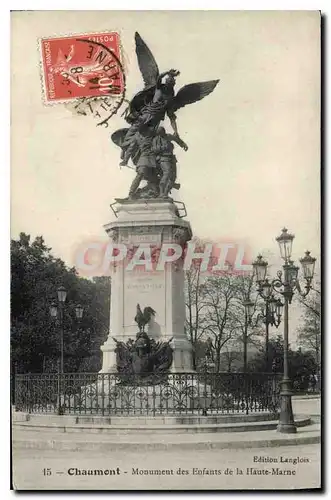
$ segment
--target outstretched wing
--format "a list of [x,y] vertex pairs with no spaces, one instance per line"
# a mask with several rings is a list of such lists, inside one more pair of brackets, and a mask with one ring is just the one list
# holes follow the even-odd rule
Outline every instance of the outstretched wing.
[[156,62],[152,53],[148,47],[138,33],[136,31],[135,35],[136,51],[138,62],[139,68],[141,72],[145,85],[145,86],[156,85],[159,74],[159,70]]
[[173,112],[189,104],[191,104],[202,99],[212,92],[215,88],[219,81],[220,80],[211,80],[213,81],[202,82],[190,84],[186,85],[180,89],[174,98],[171,104],[171,108]]

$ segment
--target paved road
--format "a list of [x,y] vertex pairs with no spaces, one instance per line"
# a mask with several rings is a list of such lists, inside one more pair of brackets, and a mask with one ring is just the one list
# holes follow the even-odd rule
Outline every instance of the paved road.
[[294,414],[301,415],[319,416],[321,413],[321,403],[320,398],[305,399],[301,399],[293,398],[292,400],[293,410]]
[[[265,449],[180,451],[145,451],[140,453],[125,451],[109,453],[92,451],[82,451],[76,452],[48,450],[13,450],[13,481],[16,489],[96,489],[104,490],[121,489],[135,490],[144,489],[183,490],[200,489],[271,489],[315,488],[320,486],[320,445],[301,445]],[[316,416],[320,415],[320,399],[293,399],[293,409],[295,414]],[[93,469],[112,470],[119,473],[108,475],[69,475],[68,469]],[[164,470],[164,475],[138,474],[132,473],[137,467],[139,471]],[[220,471],[222,474],[198,474],[197,469],[203,470],[203,468]],[[290,475],[273,474],[273,469],[290,470]],[[286,458],[298,458],[305,461],[297,464],[285,462]],[[273,462],[254,461],[254,457],[261,457],[265,460],[273,458]],[[254,468],[259,474],[246,474],[249,468]],[[44,469],[51,469],[51,475],[44,475]],[[179,474],[178,468],[189,473]],[[229,474],[225,472],[227,468],[234,472]],[[243,471],[242,475],[237,473],[237,468]],[[266,470],[271,472],[266,475]]]
[[[168,490],[213,489],[274,489],[317,488],[320,484],[320,445],[305,445],[263,449],[193,451],[156,451],[139,453],[133,452],[117,452],[112,454],[101,452],[66,452],[30,450],[13,450],[13,481],[16,489],[48,489],[52,490],[65,489],[98,489],[102,490],[123,489],[133,490],[154,489]],[[106,469],[114,472],[110,475],[69,475],[77,469]],[[198,470],[203,471],[203,468],[220,471],[220,474],[199,474]],[[140,471],[151,471],[156,469],[166,471],[161,475],[146,474]],[[298,456],[302,462],[297,464],[284,462],[288,458],[297,459]],[[279,471],[289,470],[291,475],[280,475]],[[259,474],[248,473],[247,469],[253,468]],[[51,469],[51,475],[44,475],[44,469]],[[259,458],[270,463],[257,462]],[[179,469],[186,472],[179,474]]]

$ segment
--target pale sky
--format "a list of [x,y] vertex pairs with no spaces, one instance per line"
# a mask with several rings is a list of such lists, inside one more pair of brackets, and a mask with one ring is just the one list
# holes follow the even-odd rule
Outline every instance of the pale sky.
[[276,237],[285,224],[295,235],[293,258],[298,259],[308,247],[317,258],[320,251],[320,145],[320,17],[318,12],[306,11],[241,11],[142,12],[40,11],[12,13],[12,33],[11,100],[12,110],[11,147],[12,185],[11,212],[12,238],[23,231],[33,236],[42,235],[55,254],[72,266],[75,247],[86,240],[107,239],[102,226],[114,219],[109,205],[117,197],[126,197],[134,174],[133,170],[119,167],[119,151],[110,140],[110,133],[127,125],[120,114],[110,120],[108,129],[97,127],[93,117],[76,116],[63,104],[49,106],[43,105],[39,63],[38,38],[79,33],[118,31],[121,37],[127,73],[127,99],[143,86],[134,49],[134,32],[138,31],[152,51],[162,72],[173,67],[180,70],[176,88],[193,82],[219,78],[220,82],[213,93],[204,99],[177,112],[179,133],[189,146],[189,151],[176,150],[181,188],[173,197],[185,203],[194,235],[200,238],[247,241],[254,255],[263,250],[268,255],[278,255]]

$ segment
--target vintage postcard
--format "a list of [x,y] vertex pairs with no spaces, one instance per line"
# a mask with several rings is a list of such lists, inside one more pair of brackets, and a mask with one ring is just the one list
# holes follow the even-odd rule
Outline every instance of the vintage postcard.
[[11,11],[11,347],[12,489],[19,490],[171,491],[208,490],[296,490],[321,488],[321,258],[320,241],[321,13],[317,11]]

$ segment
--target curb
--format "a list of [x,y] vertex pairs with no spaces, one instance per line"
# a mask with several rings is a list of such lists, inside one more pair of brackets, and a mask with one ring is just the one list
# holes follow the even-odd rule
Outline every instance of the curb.
[[321,399],[321,394],[306,394],[308,395],[303,394],[301,395],[294,395],[292,396],[292,400],[310,400]]
[[[277,429],[278,420],[268,421],[239,423],[229,424],[231,423],[205,424],[198,425],[194,424],[170,425],[130,425],[95,425],[78,424],[74,425],[49,424],[22,422],[18,422],[14,423],[14,428],[23,431],[48,431],[60,433],[69,433],[74,434],[80,432],[92,434],[116,434],[120,433],[124,434],[151,433],[156,434],[211,433],[247,432],[256,431],[265,431]],[[296,416],[295,421],[297,428],[307,426],[312,423],[310,417],[300,416]]]
[[320,443],[320,434],[315,432],[308,436],[282,437],[254,440],[237,440],[193,442],[186,441],[178,442],[169,442],[161,441],[157,443],[145,442],[116,442],[98,441],[78,442],[48,439],[42,441],[29,439],[17,440],[13,440],[13,449],[22,449],[49,450],[64,451],[89,451],[93,450],[104,451],[121,451],[125,450],[130,451],[173,450],[196,450],[219,449],[236,449],[259,448],[315,444]]
[[105,425],[180,425],[194,425],[225,424],[229,423],[234,424],[241,423],[241,424],[271,421],[279,419],[279,413],[266,413],[262,412],[248,414],[213,414],[205,416],[191,414],[185,415],[143,415],[129,416],[125,415],[119,416],[83,415],[67,414],[59,416],[54,414],[43,414],[18,412],[12,416],[12,421],[15,426],[18,423],[27,422],[31,425],[50,425],[48,426],[58,425],[63,427],[81,424],[92,426],[96,424],[100,426]]

